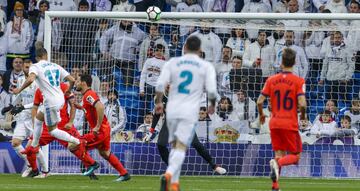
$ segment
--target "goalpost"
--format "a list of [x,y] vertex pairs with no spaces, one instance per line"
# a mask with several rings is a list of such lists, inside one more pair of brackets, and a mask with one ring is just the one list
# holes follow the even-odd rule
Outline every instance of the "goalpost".
[[[274,33],[285,36],[292,35],[294,45],[301,47],[297,51],[297,73],[304,76],[306,80],[306,95],[308,102],[307,114],[309,120],[318,130],[310,124],[301,128],[304,151],[299,165],[285,168],[282,172],[283,176],[316,177],[360,177],[360,140],[358,136],[358,124],[353,121],[352,128],[326,132],[332,122],[325,123],[318,120],[318,114],[324,110],[328,99],[335,100],[337,109],[331,108],[331,116],[340,126],[340,118],[346,114],[356,118],[359,111],[348,112],[352,105],[352,100],[359,98],[360,80],[359,62],[360,50],[360,25],[353,24],[360,19],[360,14],[319,14],[299,13],[295,14],[279,13],[188,13],[166,12],[161,13],[161,20],[156,22],[160,35],[144,44],[146,38],[152,25],[145,12],[53,12],[45,13],[45,32],[44,47],[48,50],[50,60],[62,65],[75,76],[84,72],[92,74],[94,82],[93,86],[103,100],[111,92],[118,91],[120,105],[125,109],[127,121],[124,128],[112,136],[112,152],[116,154],[131,174],[142,175],[158,175],[164,172],[166,165],[160,160],[155,141],[148,143],[141,142],[142,132],[136,129],[142,124],[145,113],[153,108],[153,99],[140,96],[140,84],[141,69],[146,59],[154,56],[157,44],[162,44],[165,50],[162,56],[166,59],[181,55],[182,47],[189,31],[197,33],[206,45],[202,47],[205,59],[212,62],[217,69],[219,90],[222,96],[227,96],[234,105],[233,114],[226,115],[228,120],[218,120],[222,115],[212,116],[212,122],[200,122],[197,131],[199,138],[212,155],[216,164],[221,165],[228,170],[228,176],[267,176],[270,171],[268,163],[273,156],[268,129],[257,124],[257,114],[251,101],[241,102],[238,94],[244,93],[255,102],[264,81],[270,75],[280,71],[281,49],[287,44],[286,40],[276,39]],[[49,148],[49,164],[52,173],[69,174],[80,173],[80,162],[57,143],[52,143]],[[190,147],[181,172],[187,175],[214,175],[213,171],[194,149]],[[117,174],[95,151],[90,153],[102,166],[96,173],[107,174]],[[230,46],[233,53],[228,64],[222,63],[222,49],[225,45]],[[86,128],[86,122],[78,112],[75,125],[82,134]],[[265,46],[259,49],[250,43],[261,41],[260,34],[266,34]],[[242,67],[231,70],[234,56],[242,58]],[[133,22],[132,29],[125,32],[126,28],[125,24],[120,24],[122,20]],[[244,39],[232,37],[231,32],[236,30],[239,35],[247,33]],[[329,70],[322,70],[325,59]],[[250,108],[247,112],[241,112],[244,105]],[[257,57],[261,57],[261,63],[256,62]],[[334,38],[342,38],[338,43]],[[138,29],[135,35],[135,25]]]

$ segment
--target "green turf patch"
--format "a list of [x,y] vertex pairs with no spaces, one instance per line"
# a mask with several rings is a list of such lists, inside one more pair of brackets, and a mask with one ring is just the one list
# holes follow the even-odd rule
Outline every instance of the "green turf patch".
[[[131,181],[119,183],[112,181],[117,177],[113,176],[99,176],[100,180],[96,181],[91,181],[86,177],[74,175],[57,175],[51,176],[46,179],[41,179],[21,178],[19,174],[4,175],[0,175],[0,191],[6,191],[10,190],[29,191],[62,191],[66,190],[83,191],[151,191],[159,191],[159,177],[155,176],[136,176],[132,177]],[[194,177],[188,176],[186,177],[181,177],[181,185],[182,191],[269,191],[271,187],[271,181],[267,178],[258,177],[250,178],[228,177],[221,177],[217,176],[211,177]],[[333,190],[346,191],[358,191],[360,187],[360,181],[356,180],[328,179],[292,179],[281,179],[280,184],[282,191],[329,191]]]

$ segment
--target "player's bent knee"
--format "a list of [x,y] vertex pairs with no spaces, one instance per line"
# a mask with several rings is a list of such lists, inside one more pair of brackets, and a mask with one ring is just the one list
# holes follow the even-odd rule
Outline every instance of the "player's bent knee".
[[176,141],[176,143],[175,148],[181,150],[186,151],[187,147],[186,145],[179,141]]
[[39,111],[36,115],[36,118],[40,121],[44,121],[44,114],[43,113]]
[[49,126],[47,127],[50,134],[51,134],[54,129],[56,129],[56,125],[54,126]]
[[100,150],[98,151],[101,156],[105,159],[108,159],[110,155],[111,152],[109,151]]

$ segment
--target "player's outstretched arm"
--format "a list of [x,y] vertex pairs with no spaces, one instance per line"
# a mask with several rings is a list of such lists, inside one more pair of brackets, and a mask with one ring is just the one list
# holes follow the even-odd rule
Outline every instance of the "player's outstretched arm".
[[263,95],[260,95],[257,101],[257,106],[259,114],[259,119],[261,124],[264,124],[265,122],[265,117],[266,117],[263,111],[263,106],[264,102],[266,99],[267,98]]
[[33,83],[34,82],[36,78],[36,74],[34,73],[30,73],[23,85],[19,88],[14,89],[11,91],[15,94],[18,94]]
[[298,107],[300,111],[300,120],[306,120],[306,109],[307,105],[305,95],[301,95],[299,96],[298,97]]

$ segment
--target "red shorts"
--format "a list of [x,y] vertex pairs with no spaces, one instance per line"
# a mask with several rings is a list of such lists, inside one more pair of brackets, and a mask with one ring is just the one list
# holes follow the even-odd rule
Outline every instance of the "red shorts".
[[[50,143],[56,140],[62,145],[65,147],[69,146],[67,145],[69,144],[65,141],[59,140],[51,135],[50,134],[47,127],[43,126],[43,129],[42,134],[39,141],[40,146],[48,145]],[[69,129],[62,128],[58,128],[66,132],[73,136],[79,139],[80,135],[75,127],[74,126]]]
[[95,135],[91,132],[82,136],[81,138],[86,140],[87,142],[86,149],[89,150],[95,149],[95,148],[99,150],[108,151],[110,150],[110,143],[111,137],[109,133],[104,133],[100,132],[99,134]]
[[298,153],[302,152],[302,143],[301,138],[298,131],[287,130],[283,129],[271,129],[270,132],[272,147],[273,151],[285,151],[293,153]]

